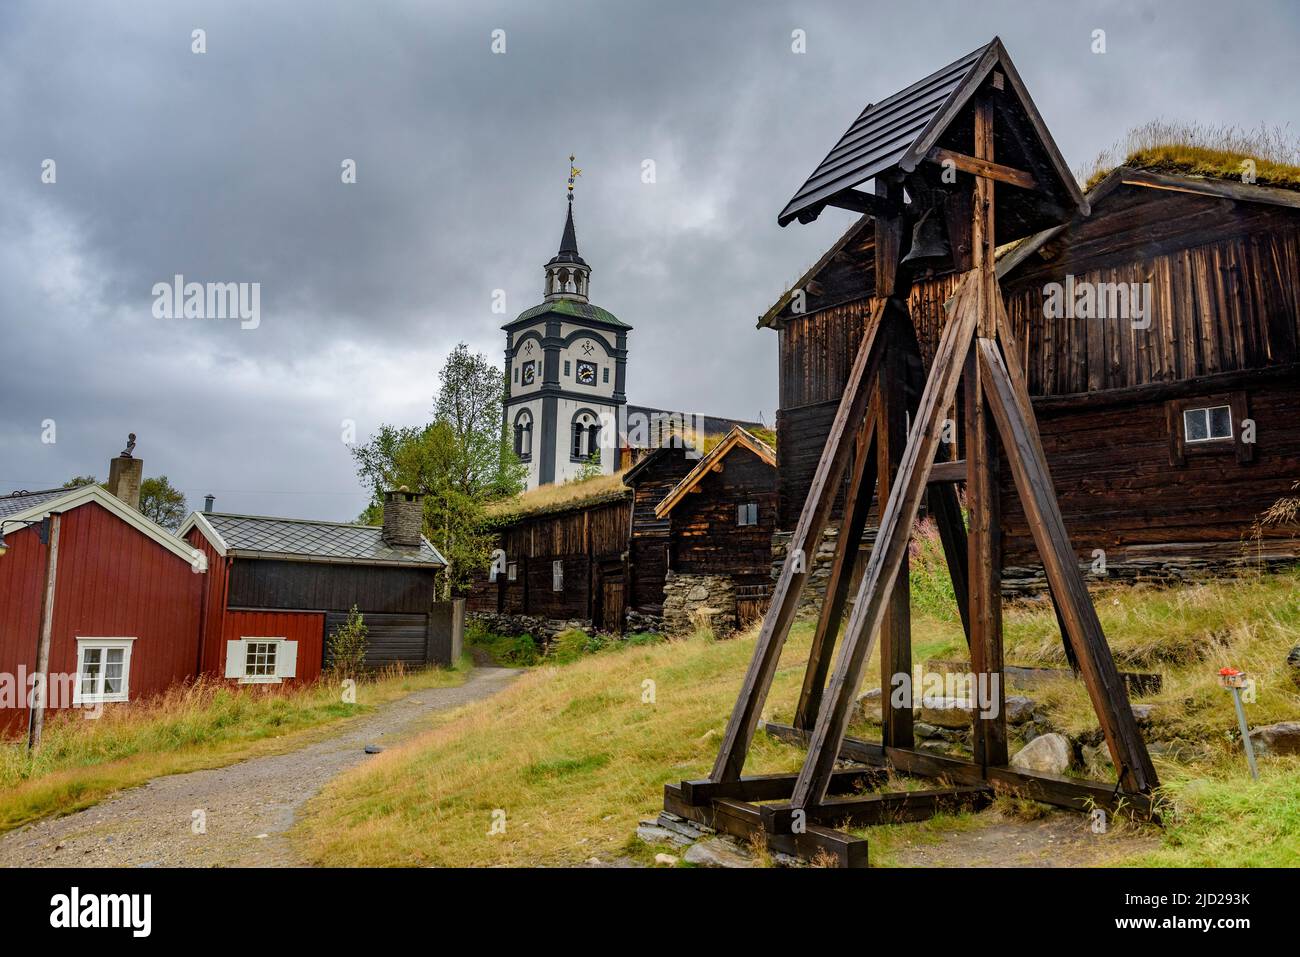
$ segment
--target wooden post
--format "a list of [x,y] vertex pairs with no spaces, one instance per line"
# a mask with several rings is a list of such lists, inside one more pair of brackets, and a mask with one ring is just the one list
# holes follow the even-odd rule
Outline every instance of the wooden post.
[[830,577],[810,652],[803,685],[794,718],[794,727],[811,732],[818,715],[834,646],[858,560],[859,544],[865,528],[874,491],[874,482],[870,468],[876,457],[875,431],[878,414],[878,384],[873,384],[870,403],[857,437],[854,464],[846,491],[843,517]]
[[[911,678],[912,666],[910,631],[910,597],[908,556],[904,551],[897,574],[891,586],[881,629],[880,664],[881,672],[882,744],[887,747],[911,748],[914,744]],[[891,323],[888,349],[880,378],[880,414],[878,430],[878,496],[882,511],[896,481],[907,440],[906,382],[905,378],[907,358],[903,346],[902,338]],[[909,698],[902,707],[893,707],[894,682],[902,675]]]
[[55,608],[58,549],[62,515],[53,512],[48,519],[50,523],[48,543],[47,569],[40,630],[36,654],[36,665],[37,679],[30,702],[28,748],[33,751],[40,746],[49,687],[48,673],[52,635],[52,624]]
[[883,620],[888,593],[909,543],[911,531],[943,433],[943,413],[953,402],[962,367],[961,359],[968,351],[978,315],[978,282],[974,274],[967,274],[951,304],[951,317],[944,329],[921,401],[910,441],[905,449],[891,493],[881,513],[880,526],[828,690],[828,701],[821,711],[809,745],[809,751],[796,784],[792,805],[804,808],[822,801],[839,753],[862,672]]
[[848,439],[867,411],[870,387],[877,379],[881,351],[878,333],[885,305],[878,303],[869,319],[849,380],[829,433],[774,592],[771,605],[760,630],[753,658],[747,671],[710,777],[712,781],[733,781],[740,777],[753,734],[770,688],[809,569],[810,551],[815,552],[854,444]]

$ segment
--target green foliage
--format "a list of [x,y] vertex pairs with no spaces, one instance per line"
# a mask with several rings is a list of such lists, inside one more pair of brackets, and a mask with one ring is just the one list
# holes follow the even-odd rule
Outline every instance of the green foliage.
[[101,484],[95,475],[84,475],[82,476],[75,476],[63,483],[62,488],[67,489],[78,488],[87,485]]
[[367,443],[352,449],[360,480],[372,489],[372,501],[361,520],[376,525],[382,518],[382,493],[401,486],[425,495],[424,533],[450,563],[443,584],[444,598],[467,587],[474,569],[487,564],[494,539],[483,527],[484,509],[488,504],[517,494],[523,487],[523,469],[506,442],[502,426],[503,375],[482,356],[472,356],[462,342],[451,355],[440,375],[440,392],[435,398],[435,421],[415,428],[383,424]]
[[540,658],[537,644],[531,635],[511,636],[502,636],[488,631],[477,621],[468,621],[465,628],[465,641],[468,646],[479,648],[486,652],[491,659],[499,665],[517,667],[528,667],[537,663]]
[[580,468],[578,475],[572,481],[582,482],[588,481],[603,474],[603,472],[599,450],[595,450],[589,456]]
[[329,666],[332,677],[336,680],[355,679],[362,673],[368,644],[368,629],[356,605],[353,605],[345,622],[336,628],[329,637],[327,646]]
[[145,517],[174,532],[179,529],[188,513],[187,503],[184,493],[170,484],[167,476],[163,475],[155,478],[146,478],[141,482],[139,511]]
[[912,606],[938,619],[945,621],[955,621],[959,617],[954,590],[940,538],[933,522],[928,518],[919,522],[915,528],[910,548],[909,579]]

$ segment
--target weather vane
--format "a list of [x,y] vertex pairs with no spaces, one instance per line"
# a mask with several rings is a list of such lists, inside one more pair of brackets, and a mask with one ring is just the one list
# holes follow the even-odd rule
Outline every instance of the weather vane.
[[575,179],[581,175],[582,170],[573,165],[576,158],[572,153],[569,158],[570,166],[570,172],[568,180],[567,193],[567,198],[570,203],[573,199],[573,195]]

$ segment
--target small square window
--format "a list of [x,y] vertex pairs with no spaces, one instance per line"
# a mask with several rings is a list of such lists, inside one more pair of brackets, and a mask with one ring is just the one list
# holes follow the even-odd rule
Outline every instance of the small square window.
[[757,525],[758,521],[758,503],[744,503],[737,506],[737,524],[740,526],[750,526]]
[[276,664],[279,643],[272,641],[250,641],[247,646],[245,666],[245,677],[272,677],[276,675]]
[[108,702],[123,702],[129,699],[129,673],[132,644],[135,638],[78,638],[78,675],[74,690],[74,705]]
[[1232,416],[1230,406],[1219,406],[1187,409],[1183,410],[1184,438],[1187,443],[1204,442],[1233,439]]

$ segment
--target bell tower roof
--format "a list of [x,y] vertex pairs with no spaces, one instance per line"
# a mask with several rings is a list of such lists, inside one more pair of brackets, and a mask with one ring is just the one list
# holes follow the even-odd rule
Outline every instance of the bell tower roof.
[[587,265],[578,252],[573,215],[573,197],[571,192],[568,197],[566,219],[558,252],[547,264],[547,266],[564,263],[586,266]]

